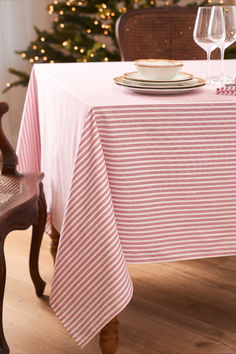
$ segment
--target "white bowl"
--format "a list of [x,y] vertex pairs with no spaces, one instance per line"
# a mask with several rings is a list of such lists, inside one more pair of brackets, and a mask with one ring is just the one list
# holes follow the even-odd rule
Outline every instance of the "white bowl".
[[183,65],[182,61],[163,59],[138,59],[140,60],[135,60],[134,63],[136,66],[139,73],[144,79],[163,80],[170,80],[175,77]]

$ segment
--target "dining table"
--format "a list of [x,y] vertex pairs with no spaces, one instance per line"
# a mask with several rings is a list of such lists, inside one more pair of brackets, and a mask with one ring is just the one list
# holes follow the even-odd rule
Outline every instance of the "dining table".
[[[48,218],[46,230],[49,235],[54,228],[60,235],[50,297],[51,306],[64,326],[82,348],[101,330],[113,322],[113,331],[117,324],[113,319],[128,305],[133,293],[133,285],[127,264],[153,263],[236,255],[236,95],[217,94],[215,86],[203,86],[188,92],[165,95],[139,93],[115,83],[114,78],[135,70],[134,62],[94,62],[82,63],[35,64],[32,69],[26,97],[17,146],[18,170],[24,172],[42,171],[44,175],[44,189],[47,205]],[[206,72],[206,61],[183,61],[183,71],[204,79]],[[236,60],[227,60],[225,64],[226,73],[233,75],[236,71]],[[216,74],[220,66],[219,60],[211,60],[211,72]],[[115,353],[115,349],[107,350],[102,348],[103,353]],[[108,342],[112,335],[104,340]]]

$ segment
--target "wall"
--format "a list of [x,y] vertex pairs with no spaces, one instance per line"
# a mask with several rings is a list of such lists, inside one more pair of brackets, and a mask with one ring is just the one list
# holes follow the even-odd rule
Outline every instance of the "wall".
[[[33,27],[35,25],[42,30],[46,29],[50,29],[51,18],[46,9],[48,4],[53,1],[47,0],[0,0],[0,92],[5,88],[6,82],[15,80],[15,77],[8,73],[7,70],[10,67],[20,70],[26,71],[29,73],[32,67],[28,62],[22,60],[20,56],[14,53],[15,50],[22,50],[26,49],[28,45],[36,36]],[[20,87],[11,89],[8,93],[4,94],[0,93],[0,98],[1,101],[6,101],[10,107],[10,111],[5,119],[3,123],[5,131],[11,142],[15,148],[22,113],[26,90],[25,88]]]

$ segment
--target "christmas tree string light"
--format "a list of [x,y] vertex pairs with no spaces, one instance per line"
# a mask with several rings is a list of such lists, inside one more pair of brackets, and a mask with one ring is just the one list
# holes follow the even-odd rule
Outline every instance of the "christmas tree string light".
[[[52,16],[52,29],[50,32],[42,31],[35,27],[37,38],[24,50],[15,52],[21,55],[22,59],[28,61],[33,64],[36,63],[80,62],[95,61],[112,61],[120,59],[117,44],[115,38],[115,23],[120,14],[130,9],[138,7],[151,7],[150,0],[111,0],[107,1],[103,0],[99,1],[93,0],[52,0],[47,9],[49,15]],[[5,92],[11,87],[20,85],[27,86],[29,75],[13,69],[9,69],[9,72],[19,77],[18,80],[6,86]],[[112,45],[107,47],[104,42],[109,40]]]

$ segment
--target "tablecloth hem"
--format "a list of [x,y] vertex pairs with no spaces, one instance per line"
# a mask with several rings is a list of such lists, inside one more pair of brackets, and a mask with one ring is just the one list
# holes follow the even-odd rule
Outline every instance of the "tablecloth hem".
[[210,255],[205,255],[199,256],[199,255],[195,257],[193,256],[189,256],[185,257],[182,255],[178,257],[174,258],[164,259],[159,259],[159,258],[155,260],[147,260],[137,261],[127,260],[127,256],[125,256],[126,258],[126,263],[129,264],[140,264],[138,265],[145,264],[166,263],[173,262],[177,262],[182,261],[202,259],[211,258],[227,257],[232,256],[236,256],[236,250],[235,252],[231,252],[223,254],[221,253],[218,254],[218,253]]

